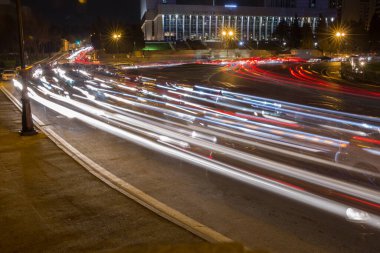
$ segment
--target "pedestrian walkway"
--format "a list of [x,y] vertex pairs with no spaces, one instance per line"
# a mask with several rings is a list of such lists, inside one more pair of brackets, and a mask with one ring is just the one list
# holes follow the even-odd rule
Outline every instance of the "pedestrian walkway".
[[127,247],[131,245],[191,244],[202,242],[198,237],[160,217],[109,187],[90,174],[59,148],[42,133],[32,137],[22,137],[17,133],[21,126],[20,113],[0,90],[0,252],[89,252],[114,250]]

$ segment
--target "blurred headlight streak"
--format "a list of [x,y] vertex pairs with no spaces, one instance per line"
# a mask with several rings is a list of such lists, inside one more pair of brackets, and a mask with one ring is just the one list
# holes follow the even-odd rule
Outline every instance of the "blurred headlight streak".
[[[197,146],[204,147],[215,152],[223,153],[226,156],[236,160],[274,172],[279,173],[307,182],[344,193],[376,203],[380,203],[380,195],[376,191],[356,185],[348,183],[304,170],[291,166],[272,161],[264,158],[253,155],[227,147],[218,144],[189,137],[161,127],[157,125],[152,129],[151,124],[147,124],[149,120],[142,121],[120,115],[115,115],[111,113],[107,113],[94,107],[75,101],[66,101],[66,99],[61,96],[61,101],[68,102],[70,105],[75,106],[82,110],[95,115],[107,115],[108,118],[113,118],[133,126],[149,131],[153,131],[161,135],[186,142]],[[113,95],[107,95],[113,97]]]
[[[36,95],[31,95],[31,98],[47,107],[64,115],[70,117],[74,117],[92,126],[140,145],[153,150],[176,158],[207,169],[247,183],[266,190],[309,205],[340,216],[344,218],[351,217],[361,217],[364,215],[358,215],[351,211],[347,214],[347,210],[351,207],[301,190],[254,174],[243,171],[235,167],[227,165],[217,161],[211,161],[194,154],[163,145],[126,131],[72,110],[40,97]],[[380,229],[380,217],[368,213],[367,218],[362,220],[364,224]],[[370,193],[365,191],[365,195]],[[351,188],[355,188],[351,184]],[[189,139],[194,140],[190,137]]]
[[38,78],[43,74],[43,70],[40,68],[38,68],[33,72],[32,77],[34,78]]
[[[129,90],[134,92],[138,90],[137,89],[133,87],[129,87],[124,85],[118,85],[118,87],[124,89]],[[111,88],[110,86],[109,88]]]
[[113,87],[107,85],[103,83],[100,83],[100,87],[110,89]]
[[183,148],[188,148],[191,146],[187,143],[182,141],[178,141],[174,139],[170,138],[166,136],[160,136],[159,139],[159,141],[166,143],[175,144],[173,145],[179,146]]
[[363,150],[371,154],[375,155],[380,156],[380,150],[378,149],[363,148]]
[[263,124],[251,122],[246,122],[254,125],[252,126],[245,124],[241,124],[230,121],[220,119],[212,117],[205,116],[206,119],[210,119],[216,122],[220,122],[227,123],[229,127],[233,127],[236,129],[240,129],[246,132],[251,132],[249,131],[256,130],[250,133],[255,133],[257,134],[261,132],[261,134],[267,133],[269,135],[270,133],[273,138],[274,134],[278,136],[287,137],[301,138],[301,139],[322,144],[330,145],[338,148],[342,144],[348,144],[348,142],[322,136],[310,134],[310,133],[303,132],[286,129],[277,127],[272,127],[277,129],[275,130],[266,128],[260,126],[268,126]]
[[78,55],[83,53],[86,52],[90,51],[94,48],[90,47],[85,47],[87,48],[83,48],[71,54],[67,59],[70,60],[74,60]]
[[83,70],[79,70],[78,72],[87,77],[88,77],[92,76],[87,72]]
[[32,99],[53,110],[69,118],[72,118],[77,117],[78,114],[74,111],[50,101],[39,96],[35,93],[34,94],[30,92],[29,94],[31,99]]
[[[330,115],[338,115],[343,116],[354,119],[367,121],[372,122],[380,123],[380,118],[354,114],[344,112],[336,111],[320,108],[298,104],[259,97],[245,94],[217,89],[210,88],[198,85],[194,86],[198,89],[206,90],[214,92],[225,95],[237,96],[252,102],[255,106],[260,100],[262,104],[266,102],[273,105],[273,107],[280,111],[298,113],[305,116],[312,118],[316,117],[316,118],[334,122],[352,125],[362,128],[377,130],[380,129],[380,126],[370,124],[361,122],[350,121],[346,120],[342,120],[334,118],[321,116],[314,113],[306,113],[312,111],[316,111],[326,113]],[[291,110],[285,110],[284,107],[287,107]],[[283,106],[277,106],[281,104]],[[302,112],[302,110],[306,112]]]
[[370,215],[366,212],[355,208],[348,208],[346,211],[347,219],[351,221],[358,222],[362,222],[364,223],[370,219]]
[[14,87],[15,87],[19,90],[22,90],[23,89],[23,85],[18,81],[19,80],[13,79],[13,83]]
[[[83,82],[89,83],[94,85],[98,85],[99,84],[90,80],[86,80]],[[111,87],[110,86],[110,88],[111,88]]]
[[52,84],[51,85],[51,86],[58,90],[63,91],[65,90],[60,87],[56,85]]
[[191,137],[196,139],[199,138],[197,139],[202,139],[216,143],[217,142],[217,138],[214,136],[205,135],[205,134],[194,131],[191,133]]
[[94,77],[93,80],[98,81],[103,83],[107,82],[106,81],[96,77]]
[[95,100],[95,96],[89,94],[89,92],[78,87],[72,87],[75,89],[79,91],[84,95],[90,99],[93,100]]
[[[332,213],[350,221],[363,223],[380,229],[380,217],[311,193],[297,186],[263,176],[228,164],[243,164],[249,168],[258,168],[262,174],[265,169],[271,175],[275,174],[280,177],[293,178],[310,186],[316,185],[336,196],[342,197],[358,204],[362,203],[375,208],[380,208],[380,195],[376,190],[314,172],[314,165],[327,167],[340,173],[340,170],[380,178],[379,174],[351,167],[321,158],[339,151],[344,147],[348,147],[352,134],[358,141],[377,142],[376,138],[369,137],[375,131],[379,131],[380,119],[371,117],[340,112],[307,106],[197,85],[193,87],[175,83],[157,84],[155,79],[140,76],[128,78],[108,71],[107,78],[99,67],[95,71],[92,67],[73,70],[66,64],[52,69],[60,79],[53,77],[55,84],[51,84],[42,72],[35,75],[35,83],[28,88],[31,99],[69,118],[75,118],[87,124],[147,148],[275,193]],[[284,164],[282,156],[309,163],[295,166]],[[380,150],[362,146],[363,151],[380,157]],[[74,80],[65,74],[75,70],[80,74],[74,74],[76,83],[73,87]],[[14,86],[18,89],[22,89],[22,84],[14,79]],[[262,151],[269,152],[267,158],[261,157]],[[207,158],[209,153],[216,154],[211,158]],[[228,162],[219,162],[218,158]],[[277,157],[271,160],[272,155]]]
[[[177,105],[157,100],[143,98],[145,102],[151,102],[160,104],[175,109],[184,111],[185,114],[145,104],[138,103],[137,100],[142,99],[138,96],[130,95],[108,90],[102,90],[105,91],[115,93],[136,99],[136,101],[132,101],[105,93],[105,97],[111,98],[129,105],[137,106],[146,109],[162,113],[168,117],[180,119],[191,123],[198,119],[199,125],[208,125],[208,128],[218,129],[218,131],[222,131],[228,133],[232,133],[238,136],[248,136],[252,139],[262,140],[268,143],[273,143],[310,152],[326,152],[327,150],[315,147],[304,146],[300,143],[292,142],[279,141],[282,137],[276,136],[279,134],[283,135],[290,130],[276,127],[266,124],[252,122],[245,119],[225,113],[217,111],[207,107],[164,95],[163,96],[146,90],[145,93],[158,98],[165,98],[183,104],[189,105],[189,107]],[[294,152],[285,150],[254,142],[237,137],[229,136],[211,130],[210,134],[215,136],[220,136],[226,139],[231,139],[237,142],[249,144],[273,152],[280,152],[281,154],[316,163],[320,163],[341,169],[358,172],[355,168],[333,163],[306,155],[298,154]],[[341,140],[331,139],[321,136],[311,135],[307,133],[296,131],[297,132],[289,131],[293,133],[290,137],[297,138],[302,140],[309,139],[309,141],[320,143],[324,145],[332,145],[336,147],[349,144],[346,142],[338,142]],[[238,119],[243,122],[248,123],[254,123],[255,127],[248,125],[236,125],[236,121],[227,121],[219,117],[223,117],[233,119]],[[87,91],[74,87],[93,102],[94,96],[90,96]],[[187,114],[197,115],[197,112],[205,114],[206,118],[198,117],[194,117]],[[212,125],[217,125],[237,130],[238,131],[232,131],[225,128],[219,128]],[[271,103],[277,108],[281,108],[281,103]],[[96,111],[94,115],[103,115],[104,112]],[[265,133],[257,131],[257,126],[261,127]],[[264,129],[267,127],[281,130],[282,131]],[[210,131],[203,127],[200,131],[205,132]],[[96,88],[92,86],[86,86],[94,91]],[[208,114],[218,116],[217,118],[207,116]],[[88,83],[96,84],[94,81],[87,80]],[[117,110],[125,111],[125,108],[119,108]],[[147,114],[138,114],[142,116],[147,117]],[[266,105],[270,103],[263,101],[262,103]],[[201,136],[200,132],[197,132],[197,136]],[[245,135],[241,132],[249,133],[249,135]],[[204,137],[204,140],[213,141]],[[183,134],[192,135],[182,131]],[[116,108],[113,104],[110,108]],[[200,92],[207,95],[207,92]],[[137,114],[134,110],[132,114]],[[46,89],[42,92],[47,93]],[[181,86],[174,85],[177,88]],[[205,90],[214,90],[208,88]],[[123,84],[119,86],[125,87]],[[173,122],[165,122],[173,124]],[[98,105],[101,104],[96,101]],[[116,83],[114,80],[112,83]]]
[[331,126],[327,125],[319,125],[322,127],[333,130],[337,131],[344,132],[356,135],[362,136],[366,136],[369,135],[361,131],[356,131],[342,128],[338,127]]

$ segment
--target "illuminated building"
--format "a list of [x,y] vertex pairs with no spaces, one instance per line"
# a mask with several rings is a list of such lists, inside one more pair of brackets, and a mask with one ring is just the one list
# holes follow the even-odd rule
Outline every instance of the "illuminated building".
[[146,40],[152,40],[165,41],[193,39],[200,40],[220,40],[222,30],[227,28],[235,30],[236,40],[255,40],[259,41],[272,39],[272,35],[280,21],[284,20],[290,24],[294,19],[298,15],[300,27],[306,22],[310,23],[313,30],[316,28],[319,20],[319,15],[322,13],[328,25],[335,20],[337,11],[329,6],[329,0],[251,0],[247,1],[241,0],[232,1],[204,0],[141,0],[141,10],[142,28]]

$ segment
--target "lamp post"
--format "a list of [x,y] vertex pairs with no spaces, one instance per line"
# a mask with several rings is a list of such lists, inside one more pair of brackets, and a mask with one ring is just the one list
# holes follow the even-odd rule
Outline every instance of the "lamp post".
[[234,35],[234,32],[231,30],[227,31],[223,30],[225,31],[222,31],[222,35],[223,39],[228,43],[226,43],[227,55],[227,59],[229,56],[229,43],[227,42],[230,42]]
[[19,45],[19,50],[21,69],[21,74],[23,86],[21,94],[22,108],[22,128],[20,134],[24,136],[31,136],[37,134],[37,132],[34,128],[31,109],[30,100],[28,94],[28,86],[27,82],[25,66],[24,43],[23,25],[21,8],[21,4],[20,0],[16,0],[16,8],[18,20]]
[[340,48],[343,40],[346,35],[344,32],[337,31],[335,34],[335,37],[338,41],[338,52],[337,50],[338,56],[340,52]]
[[116,42],[117,48],[117,54],[119,54],[119,41],[121,37],[121,34],[119,33],[115,33],[112,35],[112,39]]

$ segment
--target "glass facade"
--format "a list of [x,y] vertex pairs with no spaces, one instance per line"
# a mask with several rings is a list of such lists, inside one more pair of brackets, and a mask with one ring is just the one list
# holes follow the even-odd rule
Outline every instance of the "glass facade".
[[[238,40],[269,40],[273,38],[273,34],[281,20],[285,20],[290,25],[297,15],[299,18],[299,23],[302,27],[305,22],[310,23],[313,30],[317,27],[319,17],[322,12],[329,25],[337,16],[337,10],[329,8],[332,0],[267,0],[215,1],[215,5],[210,5],[213,1],[192,1],[188,0],[181,2],[173,0],[167,0],[165,4],[157,0],[141,0],[146,3],[145,14],[141,16],[143,21],[142,28],[146,40],[168,41],[193,39],[194,40],[221,40],[223,30],[233,30],[235,39]],[[237,4],[232,7],[220,5],[227,2]],[[193,5],[197,3],[204,3],[204,5]]]
[[[162,20],[163,40],[171,41],[176,40],[196,39],[203,40],[217,40],[221,39],[223,30],[233,30],[234,32],[235,39],[244,41],[245,40],[269,40],[272,38],[278,24],[283,18],[290,25],[293,21],[294,17],[262,16],[243,16],[221,15],[184,15],[168,14],[166,15],[162,15]],[[313,29],[315,29],[318,19],[317,17],[299,17],[299,22],[302,27],[305,22],[310,23]],[[330,22],[327,18],[325,22]]]

